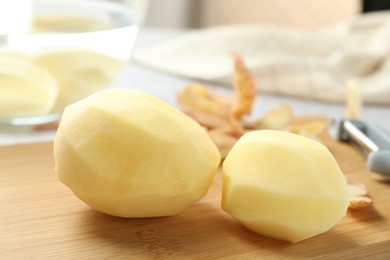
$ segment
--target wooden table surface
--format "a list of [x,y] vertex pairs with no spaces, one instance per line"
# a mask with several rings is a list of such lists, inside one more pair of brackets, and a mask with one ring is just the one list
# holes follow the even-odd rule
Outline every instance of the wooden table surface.
[[55,178],[52,151],[52,142],[0,147],[0,259],[101,259],[105,258],[126,259],[222,259],[296,259],[309,258],[340,259],[390,259],[390,182],[366,171],[364,158],[350,146],[328,140],[327,145],[338,161],[343,171],[352,180],[365,183],[371,196],[375,201],[373,206],[362,210],[349,211],[339,224],[324,234],[293,244],[264,237],[250,232],[221,210],[220,205],[221,177],[219,172],[207,196],[181,214],[171,217],[140,219],[128,219],[113,217],[97,212],[85,205],[73,195],[71,191]]

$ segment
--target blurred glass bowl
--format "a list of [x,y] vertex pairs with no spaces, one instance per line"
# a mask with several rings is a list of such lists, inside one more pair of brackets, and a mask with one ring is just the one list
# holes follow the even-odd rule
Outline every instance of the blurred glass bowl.
[[109,87],[121,72],[130,56],[141,24],[147,8],[147,0],[15,0],[0,2],[0,24],[9,26],[0,26],[0,124],[7,125],[36,125],[49,123],[60,119],[64,107],[97,91]]

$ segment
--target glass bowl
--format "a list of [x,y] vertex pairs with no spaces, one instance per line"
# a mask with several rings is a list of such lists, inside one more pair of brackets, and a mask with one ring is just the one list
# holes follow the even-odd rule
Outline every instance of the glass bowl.
[[129,59],[138,33],[139,27],[142,23],[147,7],[147,0],[14,0],[0,2],[0,125],[33,125],[46,124],[60,119],[63,110],[66,106],[91,94],[102,89],[110,87],[125,66]]

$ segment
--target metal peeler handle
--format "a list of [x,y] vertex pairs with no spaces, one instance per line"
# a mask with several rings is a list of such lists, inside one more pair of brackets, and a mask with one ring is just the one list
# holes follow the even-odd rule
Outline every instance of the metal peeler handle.
[[367,160],[367,166],[370,171],[372,171],[380,173],[384,175],[390,176],[390,150],[385,150],[381,151],[380,149],[380,151],[369,153]]
[[367,168],[371,171],[377,172],[384,175],[390,176],[390,133],[372,123],[359,120],[340,119],[342,120],[332,119],[329,128],[331,136],[336,140],[348,142],[355,144],[366,157],[367,155]]

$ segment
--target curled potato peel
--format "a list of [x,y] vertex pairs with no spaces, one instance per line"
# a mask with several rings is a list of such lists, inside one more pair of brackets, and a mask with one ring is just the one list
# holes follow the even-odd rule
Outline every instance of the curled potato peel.
[[316,140],[320,140],[319,136],[322,132],[326,130],[326,127],[327,123],[323,120],[315,120],[307,123],[303,123],[296,125],[290,125],[284,129],[290,132],[308,137]]
[[373,204],[373,200],[368,196],[368,192],[366,188],[363,184],[359,183],[353,183],[349,182],[348,185],[348,190],[350,195],[349,208],[350,209],[360,209],[365,208]]
[[254,81],[251,74],[245,65],[240,55],[236,53],[232,53],[231,55],[234,62],[234,71],[233,84],[235,95],[234,100],[232,104],[232,113],[236,119],[241,119],[245,115],[247,115],[251,113],[252,106],[254,102],[256,94],[256,90],[255,86]]
[[185,111],[195,112],[210,115],[216,115],[220,117],[227,117],[227,111],[231,101],[218,95],[208,88],[198,83],[193,83],[195,84],[190,84],[185,88],[180,91],[177,96],[177,100],[182,106]]
[[345,116],[348,118],[359,118],[361,117],[361,113],[362,103],[361,96],[359,88],[357,84],[353,82],[347,82],[346,87],[346,91],[345,102],[346,100]]
[[282,129],[288,125],[292,119],[293,118],[293,114],[292,110],[289,106],[285,104],[281,104],[275,108],[265,114],[261,119],[252,122],[247,126],[251,129],[261,130],[262,129],[270,129],[277,130]]

